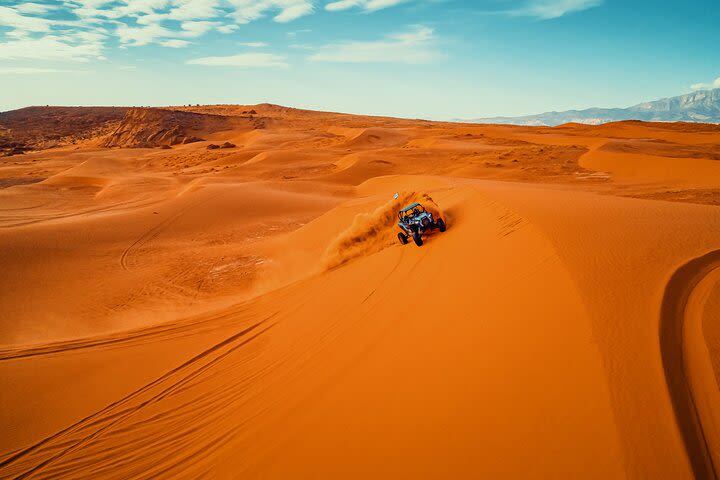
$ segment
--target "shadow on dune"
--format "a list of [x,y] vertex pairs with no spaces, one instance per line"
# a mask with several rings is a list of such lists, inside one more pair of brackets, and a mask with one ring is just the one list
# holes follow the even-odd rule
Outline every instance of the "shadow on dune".
[[695,478],[700,479],[717,479],[717,474],[712,459],[708,443],[690,386],[683,350],[683,329],[686,307],[691,294],[700,281],[711,271],[720,265],[720,250],[716,250],[692,260],[681,267],[673,274],[667,285],[662,302],[660,324],[660,344],[663,366],[670,395],[677,422]]

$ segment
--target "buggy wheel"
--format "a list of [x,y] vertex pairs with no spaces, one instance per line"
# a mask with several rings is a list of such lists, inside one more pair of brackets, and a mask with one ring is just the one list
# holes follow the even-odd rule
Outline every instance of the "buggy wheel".
[[414,233],[413,231],[413,239],[415,243],[418,247],[423,245],[423,242],[421,234],[419,232],[415,231]]
[[436,222],[436,225],[440,232],[445,232],[446,230],[446,225],[444,221],[440,218],[438,218]]
[[406,245],[408,242],[408,236],[405,234],[401,232],[400,231],[397,235],[397,236],[399,240],[402,245]]

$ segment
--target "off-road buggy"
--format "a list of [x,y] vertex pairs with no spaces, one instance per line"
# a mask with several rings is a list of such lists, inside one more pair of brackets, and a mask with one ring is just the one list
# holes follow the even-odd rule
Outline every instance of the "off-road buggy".
[[437,229],[441,232],[446,231],[446,226],[444,222],[441,218],[434,219],[432,213],[425,210],[423,206],[418,203],[414,203],[399,211],[398,216],[399,220],[398,225],[402,231],[397,234],[399,240],[403,245],[407,244],[411,236],[417,246],[422,246],[423,242],[422,235],[430,230]]

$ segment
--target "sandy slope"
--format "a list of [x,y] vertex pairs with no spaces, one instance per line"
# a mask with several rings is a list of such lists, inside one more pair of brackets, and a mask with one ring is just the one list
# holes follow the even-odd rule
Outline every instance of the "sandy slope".
[[[702,126],[621,124],[548,128],[456,125],[311,112],[261,105],[250,107],[208,106],[188,110],[236,118],[237,129],[199,131],[206,141],[160,149],[61,148],[12,158],[0,165],[0,174],[17,185],[0,190],[0,297],[0,430],[0,477],[149,478],[163,477],[320,478],[707,478],[717,475],[720,360],[717,253],[720,244],[718,130]],[[426,195],[449,223],[448,232],[427,237],[423,248],[397,245],[391,220],[398,203]],[[206,149],[207,144],[228,141],[238,146],[224,151]],[[240,123],[252,107],[254,129]]]

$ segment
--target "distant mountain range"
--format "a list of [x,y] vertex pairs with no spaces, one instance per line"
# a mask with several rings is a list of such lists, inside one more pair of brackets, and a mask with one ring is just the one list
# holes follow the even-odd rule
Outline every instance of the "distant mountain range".
[[533,115],[514,117],[499,117],[457,120],[462,122],[477,123],[502,124],[540,126],[553,126],[568,123],[600,124],[609,122],[627,120],[637,120],[661,122],[693,122],[720,123],[720,88],[716,89],[699,91],[693,93],[639,104],[628,108],[593,108],[582,110],[571,110],[560,112],[549,112]]

